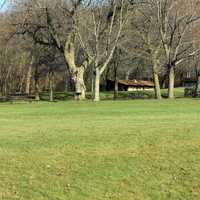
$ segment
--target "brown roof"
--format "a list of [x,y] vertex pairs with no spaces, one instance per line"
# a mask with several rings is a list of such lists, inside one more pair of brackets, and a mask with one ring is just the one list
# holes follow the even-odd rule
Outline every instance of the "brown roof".
[[139,80],[133,79],[135,80],[119,80],[118,83],[128,86],[137,86],[146,87],[144,86],[149,87],[154,87],[154,83],[151,81]]

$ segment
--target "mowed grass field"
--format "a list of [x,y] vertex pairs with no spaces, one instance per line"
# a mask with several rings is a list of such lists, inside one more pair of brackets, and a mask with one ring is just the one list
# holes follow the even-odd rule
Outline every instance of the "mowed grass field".
[[0,200],[137,200],[165,199],[184,200],[200,199],[200,100],[190,99],[180,99],[175,101],[163,100],[159,102],[155,100],[111,101],[104,101],[99,103],[87,102],[72,102],[17,104],[0,104]]

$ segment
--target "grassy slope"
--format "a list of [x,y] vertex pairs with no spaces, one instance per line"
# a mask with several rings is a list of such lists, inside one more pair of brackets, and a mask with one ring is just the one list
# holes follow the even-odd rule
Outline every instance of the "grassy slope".
[[32,104],[0,105],[0,200],[99,200],[111,199],[115,200],[154,199],[200,199],[200,100],[182,100],[157,102],[153,100],[138,100],[136,101],[120,101],[114,102],[110,101],[98,103],[86,102],[67,102],[50,104],[46,103]]

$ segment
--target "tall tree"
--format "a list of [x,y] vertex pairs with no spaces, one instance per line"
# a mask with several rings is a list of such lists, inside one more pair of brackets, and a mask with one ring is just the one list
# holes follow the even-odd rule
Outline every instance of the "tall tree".
[[87,22],[79,21],[79,27],[86,27],[86,32],[89,37],[87,40],[83,40],[84,36],[79,31],[79,38],[81,42],[82,47],[86,54],[93,64],[94,76],[94,101],[100,101],[100,80],[102,75],[108,66],[113,57],[116,48],[118,44],[124,27],[127,20],[127,15],[128,5],[126,0],[113,0],[106,2],[103,0],[99,0],[94,3],[92,7],[88,10],[87,14],[88,18],[89,18]]
[[[123,48],[126,51],[130,54],[130,52],[134,56],[140,58],[144,60],[152,66],[152,77],[154,81],[155,89],[155,95],[156,99],[162,99],[161,94],[159,78],[159,70],[161,69],[162,63],[162,57],[161,59],[162,51],[162,44],[160,35],[158,30],[158,26],[155,13],[155,7],[154,7],[150,4],[138,4],[134,15],[130,21],[130,26],[131,28],[127,30],[127,34],[129,39],[124,43]],[[131,44],[130,42],[131,39]]]
[[[65,59],[68,68],[75,85],[75,99],[85,99],[85,89],[84,76],[85,70],[89,64],[89,60],[86,55],[80,64],[78,61],[80,55],[77,55],[79,46],[78,41],[76,30],[77,30],[77,19],[80,9],[85,8],[89,5],[89,1],[85,0],[76,1],[70,0],[65,2],[61,0],[56,1],[35,0],[34,2],[32,1],[26,2],[22,4],[23,14],[21,14],[21,22],[17,24],[19,28],[21,33],[27,34],[32,37],[35,43],[42,45],[54,46],[58,49]],[[54,11],[57,10],[57,12]]]
[[157,11],[157,22],[158,20],[160,34],[165,54],[165,60],[168,73],[169,84],[168,89],[168,98],[173,99],[174,97],[174,91],[175,71],[175,67],[186,59],[186,57],[191,56],[187,53],[190,49],[191,45],[191,40],[187,41],[185,37],[189,28],[191,23],[199,19],[199,17],[194,9],[192,13],[185,12],[187,5],[186,1],[180,0],[175,1],[173,0],[154,0],[152,6],[155,6]]

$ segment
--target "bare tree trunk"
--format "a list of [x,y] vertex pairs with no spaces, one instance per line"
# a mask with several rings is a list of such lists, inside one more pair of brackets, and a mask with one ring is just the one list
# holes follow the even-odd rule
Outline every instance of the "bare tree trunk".
[[[94,30],[95,40],[95,57],[94,55],[95,70],[96,74],[95,75],[95,89],[94,93],[95,93],[94,97],[94,101],[100,101],[100,80],[101,76],[103,73],[107,68],[112,59],[118,44],[121,34],[123,28],[126,21],[124,14],[124,7],[125,3],[124,0],[120,1],[121,4],[118,18],[119,22],[118,29],[117,27],[116,35],[112,34],[114,30],[113,28],[114,22],[117,17],[117,4],[114,0],[115,3],[113,3],[114,7],[111,19],[111,22],[110,19],[107,25],[108,26],[108,30],[101,32],[101,29],[98,27],[102,24],[96,20],[100,17],[95,18],[95,13],[93,13]],[[102,62],[100,61],[101,49],[100,40],[98,39],[102,38],[99,36],[104,34],[108,35],[107,36],[106,41],[107,39],[105,51],[106,58],[104,62],[100,66],[98,65]]]
[[130,76],[131,69],[129,69],[125,74],[125,79],[128,80],[129,80],[129,76]]
[[153,65],[153,69],[151,70],[153,70],[153,74],[154,86],[155,94],[155,98],[159,100],[162,99],[160,86],[158,72],[157,61],[154,61]]
[[54,94],[53,89],[54,91],[53,87],[54,89],[54,79],[53,81],[54,77],[54,73],[52,72],[50,72],[49,75],[49,81],[50,95],[49,94],[50,99],[49,97],[50,102],[53,102],[54,100]]
[[94,99],[95,93],[95,73],[96,73],[93,65],[92,70],[91,83],[91,99],[95,100]]
[[1,79],[0,82],[0,96],[3,96],[3,87]]
[[4,80],[4,85],[3,94],[6,96],[8,92],[8,85],[9,81],[8,80],[11,72],[11,68],[13,67],[9,66],[6,76]]
[[168,97],[169,99],[173,99],[174,97],[174,89],[175,75],[175,70],[174,66],[171,66],[169,70],[169,78],[168,93]]
[[96,67],[95,74],[95,81],[94,85],[95,83],[94,94],[94,101],[98,101],[96,102],[100,101],[100,78],[101,74],[100,76],[100,70],[97,68]]
[[74,79],[71,72],[69,68],[69,66],[67,66],[65,76],[65,81],[64,79],[65,83],[65,90],[66,94],[68,92],[74,92],[75,90],[75,84]]
[[168,72],[167,74],[166,72],[162,78],[161,83],[161,88],[164,89],[166,88],[166,81],[168,76]]
[[48,73],[45,78],[44,89],[46,91],[48,91],[50,84],[50,79],[49,75],[50,77],[49,73]]
[[85,95],[86,89],[84,81],[84,76],[85,70],[84,66],[80,66],[82,67],[77,67],[77,69],[75,73],[72,74],[75,85],[75,100],[85,100]]
[[7,96],[7,81],[4,85],[4,91],[3,89],[4,96]]
[[38,71],[38,67],[36,64],[35,69],[35,100],[38,101],[40,100],[39,91],[39,76]]
[[65,49],[64,53],[65,59],[69,67],[69,70],[71,74],[72,78],[74,82],[75,88],[75,100],[84,100],[85,98],[86,86],[85,88],[84,77],[85,70],[87,67],[87,61],[84,62],[81,66],[77,66],[75,62],[75,34],[73,31],[68,37],[65,45]]
[[23,92],[24,86],[23,88],[24,84],[25,75],[23,75],[21,81],[20,82],[20,86],[19,91],[21,95]]
[[33,59],[33,55],[32,58],[30,65],[28,66],[28,70],[27,74],[26,83],[25,93],[29,95],[30,93],[30,87],[31,83],[32,71]]
[[39,90],[39,83],[37,79],[35,82],[35,99],[36,101],[40,101]]
[[116,78],[115,80],[114,93],[114,99],[117,99],[118,95],[118,80]]
[[114,92],[114,99],[117,99],[118,95],[118,85],[117,72],[117,66],[118,65],[114,66],[114,73],[115,79]]
[[95,93],[94,92],[94,72],[92,71],[91,84],[91,94]]
[[22,94],[23,93],[23,89],[25,77],[25,74],[23,73],[24,71],[24,67],[26,62],[26,58],[24,54],[22,54],[22,56],[20,60],[20,63],[18,71],[19,69],[19,93]]

